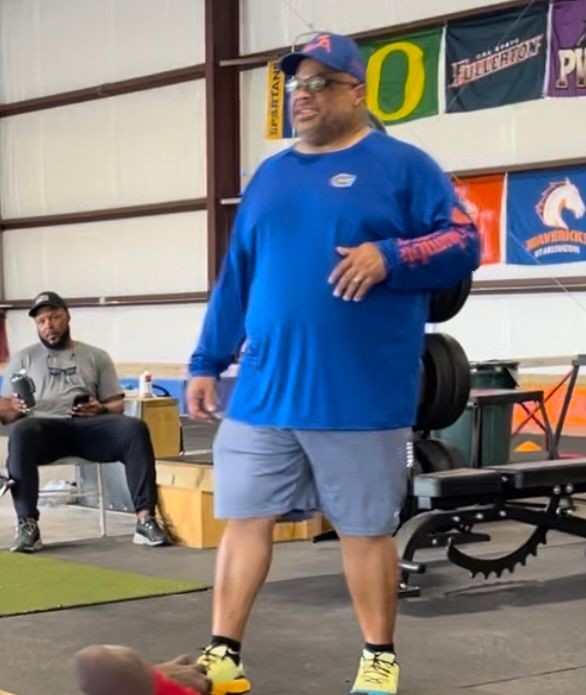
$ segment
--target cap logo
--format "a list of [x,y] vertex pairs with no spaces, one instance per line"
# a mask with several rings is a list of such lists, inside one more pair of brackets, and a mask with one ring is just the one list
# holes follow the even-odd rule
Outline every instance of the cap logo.
[[38,295],[37,299],[35,303],[37,303],[49,301],[49,299],[50,299],[48,294],[43,294],[39,296]]
[[305,47],[304,51],[311,51],[320,48],[325,49],[328,54],[331,50],[331,45],[330,36],[327,34],[320,34],[310,43]]

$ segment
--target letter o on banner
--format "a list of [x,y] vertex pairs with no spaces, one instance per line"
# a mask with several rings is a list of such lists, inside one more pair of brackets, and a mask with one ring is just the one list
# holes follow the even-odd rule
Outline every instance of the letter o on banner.
[[[419,105],[424,94],[425,84],[424,53],[420,47],[408,41],[398,41],[384,46],[373,53],[369,60],[367,68],[367,105],[370,111],[384,122],[396,121],[408,117]],[[404,99],[402,105],[396,110],[392,112],[387,112],[382,109],[379,100],[381,77],[384,63],[391,54],[403,52],[407,59],[407,77],[404,87]]]

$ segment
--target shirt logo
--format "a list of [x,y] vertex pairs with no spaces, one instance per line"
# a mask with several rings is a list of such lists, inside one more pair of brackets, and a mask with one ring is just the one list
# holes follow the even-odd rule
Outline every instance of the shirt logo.
[[347,188],[352,186],[356,180],[356,175],[345,173],[339,173],[332,177],[329,182],[331,186],[339,188]]

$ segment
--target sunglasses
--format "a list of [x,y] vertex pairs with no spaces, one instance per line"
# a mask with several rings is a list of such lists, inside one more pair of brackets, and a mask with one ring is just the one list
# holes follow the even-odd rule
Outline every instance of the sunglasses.
[[293,93],[301,89],[311,94],[322,92],[332,84],[339,84],[348,86],[352,88],[359,86],[359,82],[348,82],[327,77],[323,75],[315,75],[308,78],[304,79],[293,76],[286,81],[285,88],[288,94]]
[[65,376],[73,376],[77,371],[77,367],[74,354],[70,359],[61,359],[50,354],[47,354],[47,362],[49,375],[54,376],[64,375]]

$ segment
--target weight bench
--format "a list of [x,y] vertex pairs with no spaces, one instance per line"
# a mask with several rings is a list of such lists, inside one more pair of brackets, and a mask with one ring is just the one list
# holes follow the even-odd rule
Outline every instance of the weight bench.
[[511,553],[495,558],[481,558],[470,556],[451,543],[447,543],[447,557],[453,563],[470,571],[472,575],[483,574],[487,579],[492,573],[499,577],[506,570],[512,573],[519,564],[524,565],[530,555],[536,556],[539,546],[546,543],[547,532],[551,529],[586,539],[586,519],[574,515],[575,508],[572,498],[573,493],[586,492],[586,458],[581,458],[509,464],[479,469],[464,468],[419,475],[413,479],[413,496],[420,511],[400,527],[396,537],[403,574],[402,589],[413,596],[414,590],[408,591],[409,574],[425,572],[425,564],[413,562],[415,552],[422,547],[429,547],[428,537],[440,529],[454,529],[466,534],[477,524],[509,520],[517,521],[535,527],[528,539]]

